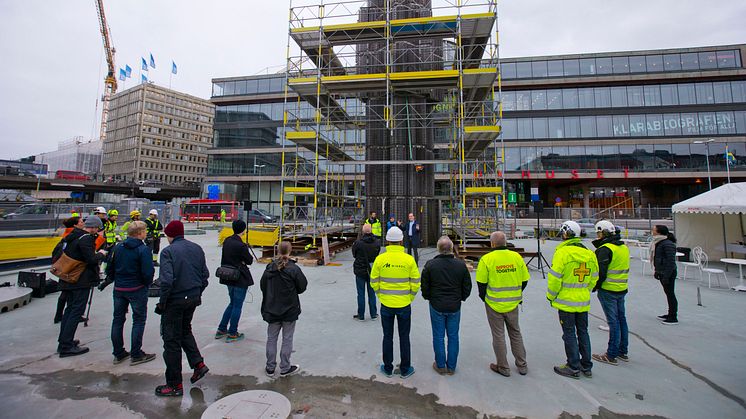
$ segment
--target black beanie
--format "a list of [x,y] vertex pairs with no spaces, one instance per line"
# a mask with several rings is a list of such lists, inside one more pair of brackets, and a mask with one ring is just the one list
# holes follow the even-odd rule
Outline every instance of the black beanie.
[[232,223],[232,227],[234,234],[240,234],[244,232],[246,228],[246,223],[242,220],[234,220]]

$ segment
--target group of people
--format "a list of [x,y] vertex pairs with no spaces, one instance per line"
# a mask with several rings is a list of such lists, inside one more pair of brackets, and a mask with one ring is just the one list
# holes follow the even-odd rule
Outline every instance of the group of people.
[[[352,317],[359,321],[365,321],[366,291],[370,317],[373,321],[378,318],[376,295],[380,301],[380,314],[383,332],[381,373],[387,376],[398,374],[403,378],[411,376],[415,370],[411,363],[410,331],[412,319],[411,305],[420,290],[424,299],[429,301],[434,357],[433,370],[442,375],[453,375],[456,370],[459,347],[460,304],[470,296],[472,286],[470,274],[464,262],[454,256],[454,245],[446,235],[437,241],[438,255],[426,263],[421,273],[414,258],[404,252],[405,233],[396,226],[389,226],[386,236],[386,252],[379,254],[381,242],[375,233],[375,212],[362,227],[362,236],[352,247],[357,290],[357,313]],[[612,365],[628,361],[628,329],[625,312],[625,304],[630,268],[629,250],[621,239],[620,230],[609,221],[603,220],[595,224],[596,238],[592,243],[596,249],[592,252],[581,243],[582,229],[576,221],[565,221],[559,231],[562,241],[557,247],[549,270],[546,297],[551,307],[557,310],[566,354],[566,363],[553,367],[556,374],[573,378],[592,377],[593,360]],[[476,271],[479,298],[484,302],[487,320],[491,330],[495,362],[488,365],[492,371],[506,377],[511,375],[505,339],[506,329],[518,373],[525,376],[528,372],[525,349],[519,325],[519,309],[530,275],[521,255],[508,247],[506,235],[499,230],[490,235],[492,251],[481,258]],[[652,230],[653,240],[650,251],[656,278],[661,282],[668,300],[668,312],[658,317],[664,325],[676,325],[678,321],[674,285],[676,277],[675,238],[664,225],[658,225]],[[607,321],[609,336],[606,352],[593,354],[587,327],[592,292],[597,294]],[[393,369],[393,338],[395,321],[398,327],[400,354],[399,369]]]
[[403,232],[403,245],[406,249],[407,254],[412,255],[417,263],[419,262],[418,249],[421,243],[420,223],[415,218],[414,213],[409,213],[407,221],[403,222],[393,214],[389,215],[389,219],[386,223],[386,231],[383,230],[381,221],[377,217],[377,211],[371,211],[369,217],[365,220],[364,225],[370,225],[372,234],[380,240],[382,240],[383,235],[395,227]]

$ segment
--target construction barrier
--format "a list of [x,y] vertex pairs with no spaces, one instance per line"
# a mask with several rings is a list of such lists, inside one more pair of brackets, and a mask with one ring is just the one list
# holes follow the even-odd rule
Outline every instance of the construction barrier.
[[[279,226],[273,228],[249,227],[248,232],[248,238],[245,233],[241,235],[243,241],[248,243],[252,246],[272,246],[276,245],[279,234],[280,228]],[[218,245],[221,246],[226,238],[234,234],[232,228],[224,228],[219,232],[218,239]]]
[[51,257],[52,251],[61,238],[54,236],[52,237],[26,237],[0,238],[0,261],[4,261],[24,259],[29,259],[41,257]]

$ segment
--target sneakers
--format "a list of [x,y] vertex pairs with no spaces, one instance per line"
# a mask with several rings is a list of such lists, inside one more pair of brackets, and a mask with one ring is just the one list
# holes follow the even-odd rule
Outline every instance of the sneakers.
[[437,373],[441,375],[447,375],[449,370],[446,368],[441,368],[437,367],[437,363],[434,362],[432,366],[433,366],[433,368]]
[[280,377],[286,377],[294,375],[300,372],[300,366],[298,365],[291,365],[291,366],[288,371],[284,372],[280,372]]
[[155,391],[155,395],[163,397],[172,397],[183,396],[183,386],[180,382],[180,384],[173,386],[163,385],[156,387]]
[[389,378],[390,378],[393,376],[393,372],[386,371],[385,366],[382,364],[379,369],[382,374]]
[[565,365],[558,366],[554,366],[554,372],[562,376],[563,376],[575,379],[579,379],[580,373],[580,371],[571,368],[565,364]]
[[629,358],[627,354],[622,355],[620,354],[617,358],[625,362],[629,362]]
[[[73,340],[73,346],[79,346],[80,342],[78,339],[74,339],[76,340]],[[61,353],[60,352],[59,346],[56,351],[57,354]]]
[[228,332],[226,331],[217,330],[215,334],[215,340],[225,338],[228,336]]
[[610,329],[608,325],[606,324],[602,324],[598,326],[598,329],[604,331],[608,332]]
[[378,317],[378,315],[372,315],[371,318],[371,320],[376,320]]
[[518,367],[518,371],[520,375],[527,375],[528,371],[527,367]]
[[590,370],[581,370],[582,374],[587,378],[592,378],[592,371]]
[[274,377],[275,371],[274,369],[270,369],[265,367],[265,374],[269,377]]
[[86,353],[89,352],[89,348],[87,347],[76,346],[78,345],[75,346],[67,350],[59,352],[59,358],[63,358],[81,355]]
[[113,363],[114,365],[119,364],[130,358],[131,354],[129,352],[125,351],[124,353],[118,356],[115,356]]
[[195,368],[192,376],[189,381],[193,384],[202,378],[209,372],[209,368],[203,363],[205,362],[200,362]]
[[618,361],[614,358],[610,358],[605,352],[604,354],[593,354],[592,357],[593,360],[611,365],[616,366],[618,365]]
[[665,315],[661,315],[657,316],[658,319],[665,320],[668,318],[668,314],[663,314]]
[[662,324],[665,325],[676,325],[679,323],[677,319],[675,318],[666,318],[666,319],[661,321]]
[[356,314],[357,315],[353,315],[353,319],[357,320],[358,321],[362,321],[360,322],[364,321],[364,317],[361,317]]
[[501,375],[505,377],[510,377],[511,373],[509,369],[503,369],[499,368],[497,364],[491,363],[489,366],[490,370]]
[[238,333],[235,335],[230,335],[226,337],[226,343],[229,343],[239,341],[245,338],[243,333]]
[[415,368],[412,366],[411,365],[407,371],[401,371],[400,375],[402,379],[405,379],[411,376],[415,373]]
[[151,361],[155,359],[156,355],[155,354],[151,354],[145,353],[143,352],[141,356],[137,357],[133,357],[132,356],[130,365],[132,366],[137,365]]

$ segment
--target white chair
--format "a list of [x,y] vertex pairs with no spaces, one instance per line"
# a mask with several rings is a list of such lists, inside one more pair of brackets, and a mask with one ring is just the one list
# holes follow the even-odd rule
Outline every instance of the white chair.
[[642,251],[640,255],[640,259],[642,266],[642,275],[645,276],[645,269],[647,265],[651,265],[651,271],[653,270],[649,255],[649,253],[642,253]]
[[703,251],[701,247],[697,246],[697,247],[693,248],[691,253],[693,258],[693,262],[688,262],[684,261],[679,263],[684,267],[682,279],[686,280],[687,270],[690,267],[700,269],[700,264],[701,254]]
[[707,255],[704,251],[700,251],[700,280],[703,280],[702,275],[704,273],[708,273],[708,288],[711,288],[711,278],[714,273],[718,282],[718,286],[720,286],[720,283],[718,275],[722,275],[728,285],[730,289],[730,285],[724,270],[715,268],[709,268],[709,259]]

